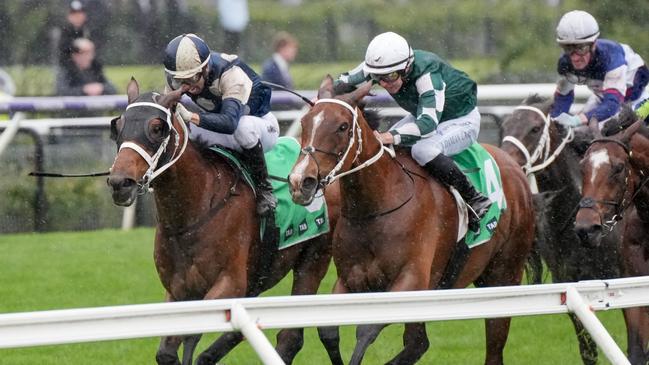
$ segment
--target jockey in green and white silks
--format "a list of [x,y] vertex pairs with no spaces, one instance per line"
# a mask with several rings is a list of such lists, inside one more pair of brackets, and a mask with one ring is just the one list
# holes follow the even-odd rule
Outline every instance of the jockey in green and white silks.
[[478,192],[449,156],[458,154],[476,142],[480,128],[480,115],[477,108],[477,85],[467,74],[454,68],[433,53],[420,50],[413,50],[404,38],[392,31],[376,36],[370,43],[366,52],[365,61],[354,69],[340,76],[336,82],[357,85],[370,80],[384,88],[404,110],[410,113],[384,133],[377,133],[378,138],[385,144],[403,145],[411,148],[412,157],[432,175],[444,184],[456,188],[473,212],[470,216],[470,228],[474,228],[479,224],[479,220],[489,209],[491,202],[488,198]]

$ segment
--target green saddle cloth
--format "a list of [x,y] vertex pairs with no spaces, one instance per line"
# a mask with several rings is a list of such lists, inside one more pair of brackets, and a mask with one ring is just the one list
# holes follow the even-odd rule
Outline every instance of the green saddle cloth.
[[[297,140],[291,137],[281,136],[273,149],[265,154],[266,161],[274,194],[278,201],[277,208],[275,212],[275,221],[280,233],[279,249],[283,249],[328,232],[330,228],[325,200],[323,195],[317,196],[309,206],[303,206],[293,203],[290,195],[288,183],[286,179],[299,155],[301,147]],[[229,159],[231,163],[238,167],[243,173],[245,180],[254,190],[254,184],[248,171],[235,155],[230,151],[219,146],[212,146],[210,149]]]
[[466,244],[471,248],[488,241],[492,236],[496,228],[501,214],[506,208],[506,202],[502,186],[502,182],[500,172],[498,166],[492,156],[487,152],[485,148],[478,143],[474,143],[471,147],[452,157],[455,162],[479,191],[490,199],[493,203],[488,211],[482,219],[480,223],[480,229],[477,234],[469,230],[465,237]]

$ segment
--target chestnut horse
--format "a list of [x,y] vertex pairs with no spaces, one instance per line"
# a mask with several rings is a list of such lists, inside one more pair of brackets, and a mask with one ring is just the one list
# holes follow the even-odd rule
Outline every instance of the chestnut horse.
[[[583,244],[593,247],[599,246],[617,223],[621,221],[623,239],[619,241],[624,276],[645,276],[649,274],[649,133],[640,121],[636,121],[635,114],[629,109],[623,109],[618,120],[613,119],[610,123],[621,122],[630,126],[621,132],[604,138],[596,126],[592,126],[595,136],[581,163],[581,170],[583,177],[582,198],[579,211],[576,216],[575,229]],[[647,364],[649,360],[649,307],[623,309],[627,331],[627,355],[632,364]]]
[[[358,106],[371,87],[369,83],[350,93],[333,98],[333,79],[328,75],[323,81],[318,94],[318,103],[301,119],[303,152],[289,176],[291,191],[294,201],[308,205],[319,187],[340,178],[341,216],[334,232],[333,255],[338,276],[333,293],[425,290],[437,288],[454,249],[458,242],[458,214],[456,203],[448,189],[432,178],[411,159],[409,151],[399,149],[397,159],[390,157],[376,137]],[[454,283],[456,289],[474,283],[478,286],[518,285],[522,278],[525,263],[532,246],[534,231],[534,214],[531,193],[519,166],[504,153],[493,146],[485,146],[500,167],[507,207],[491,240],[471,250],[465,265]],[[424,354],[429,345],[424,323],[407,323],[403,337],[404,348],[389,364],[413,364]],[[486,319],[487,350],[486,364],[502,364],[504,347],[509,333],[510,318]],[[360,364],[367,348],[377,337],[386,324],[358,325],[356,346],[350,364]],[[343,364],[338,346],[339,335],[337,326],[318,329],[333,364]]]
[[[108,180],[115,204],[127,207],[150,183],[153,188],[158,219],[156,229],[154,254],[155,264],[168,301],[181,301],[252,296],[273,286],[292,269],[294,273],[292,294],[315,294],[328,268],[331,256],[331,233],[321,235],[311,240],[276,252],[267,278],[260,284],[251,282],[257,275],[260,240],[260,222],[255,210],[255,196],[236,170],[221,156],[201,150],[195,143],[187,140],[187,128],[174,114],[175,107],[181,96],[180,90],[163,96],[152,93],[140,94],[137,82],[132,79],[127,88],[129,106],[124,114],[113,122],[111,128],[119,149]],[[155,359],[160,364],[180,364],[177,352],[182,342],[184,347],[182,364],[191,364],[194,350],[201,335],[163,337]],[[239,332],[231,332],[223,335],[198,358],[198,364],[214,364],[244,338]],[[286,363],[290,363],[303,344],[303,329],[281,330],[277,336],[277,351]],[[335,188],[328,191],[330,225],[334,228],[339,210]]]
[[[615,278],[620,277],[617,246],[620,234],[617,229],[611,234],[604,238],[601,245],[596,248],[589,248],[576,244],[578,239],[572,226],[580,198],[581,178],[579,171],[579,156],[572,143],[575,131],[563,129],[549,118],[549,113],[553,100],[533,95],[524,100],[502,124],[503,139],[501,148],[517,161],[529,178],[534,193],[539,192],[534,197],[536,208],[537,221],[536,246],[548,266],[553,282],[573,282],[584,280]],[[597,363],[598,352],[597,345],[574,314],[570,314],[579,344],[580,354],[585,365],[593,365]]]

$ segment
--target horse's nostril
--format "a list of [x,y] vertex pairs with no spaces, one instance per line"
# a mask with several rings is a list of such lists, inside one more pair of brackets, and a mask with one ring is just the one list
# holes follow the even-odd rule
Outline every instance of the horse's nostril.
[[317,184],[317,180],[316,179],[311,177],[308,177],[304,179],[302,183],[303,189],[311,191],[310,190],[316,189],[315,188]]

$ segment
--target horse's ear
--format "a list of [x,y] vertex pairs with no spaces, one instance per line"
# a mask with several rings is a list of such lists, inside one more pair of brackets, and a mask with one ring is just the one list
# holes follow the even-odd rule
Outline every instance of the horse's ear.
[[638,119],[632,124],[624,130],[623,134],[621,137],[621,141],[628,144],[630,142],[631,138],[638,130],[641,126],[643,122],[642,120]]
[[318,99],[327,98],[332,98],[334,94],[333,87],[333,78],[328,73],[323,79],[319,88],[318,95]]
[[186,86],[188,85],[183,85],[182,87],[177,90],[172,91],[164,95],[158,100],[158,104],[166,108],[171,108],[171,107],[176,105],[180,100],[182,96],[182,94],[186,91],[187,87]]
[[591,118],[588,124],[588,126],[592,133],[595,139],[603,138],[601,132],[599,128],[599,122],[595,117]]
[[372,83],[370,82],[366,82],[363,84],[350,94],[351,99],[357,103],[358,104],[360,100],[364,97],[368,95],[370,90],[372,87]]
[[130,104],[136,100],[139,96],[139,86],[137,82],[134,78],[135,77],[131,77],[131,79],[128,84],[127,86],[127,90],[128,102]]

